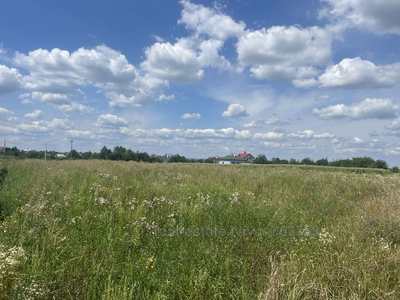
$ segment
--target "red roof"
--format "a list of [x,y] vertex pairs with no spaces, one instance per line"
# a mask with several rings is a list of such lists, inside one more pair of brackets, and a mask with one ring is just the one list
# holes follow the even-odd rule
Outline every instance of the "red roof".
[[236,157],[243,159],[253,158],[253,155],[252,154],[245,151],[243,151],[239,153]]

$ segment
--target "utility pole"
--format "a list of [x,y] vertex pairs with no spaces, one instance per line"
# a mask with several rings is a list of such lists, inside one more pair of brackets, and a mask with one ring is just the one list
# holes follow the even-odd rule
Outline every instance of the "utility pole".
[[73,147],[73,139],[71,139],[70,142],[70,150],[69,159],[73,159],[72,155]]
[[45,144],[45,155],[44,156],[46,162],[47,160],[47,144]]

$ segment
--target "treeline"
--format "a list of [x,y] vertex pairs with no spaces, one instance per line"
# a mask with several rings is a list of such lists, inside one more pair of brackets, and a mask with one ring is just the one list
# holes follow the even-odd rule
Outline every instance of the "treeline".
[[[184,163],[215,163],[218,159],[214,157],[203,159],[191,159],[179,154],[171,155],[161,155],[149,154],[146,152],[135,151],[119,146],[110,149],[104,146],[99,152],[80,152],[73,150],[60,157],[60,153],[53,151],[21,150],[16,147],[7,148],[0,155],[18,158],[43,159],[45,157],[50,160],[57,159],[99,159],[104,160],[127,161],[149,162],[153,163],[160,162],[168,162],[173,163],[177,162]],[[356,157],[354,158],[330,161],[326,158],[317,160],[313,160],[309,158],[305,158],[301,160],[291,159],[289,160],[277,158],[267,159],[266,155],[260,154],[254,159],[253,163],[258,164],[271,164],[294,165],[304,165],[327,166],[339,167],[358,168],[367,168],[390,169],[384,160],[375,160],[369,157]],[[400,170],[395,166],[392,171],[397,172]]]
[[[301,160],[292,159],[288,160],[277,158],[273,158],[269,161],[266,156],[261,154],[255,158],[254,163],[259,164],[279,164],[302,165],[329,166],[336,167],[361,168],[368,168],[389,169],[388,164],[383,160],[375,160],[369,157],[357,157],[349,159],[345,159],[330,161],[327,158],[316,160],[315,161],[309,158],[305,158]],[[398,171],[398,167],[394,167],[392,171]]]
[[16,147],[8,148],[2,153],[0,155],[18,158],[41,159],[45,158],[49,160],[62,159],[83,159],[87,160],[94,159],[124,161],[128,161],[149,162],[153,163],[158,162],[181,162],[185,163],[196,162],[204,163],[209,161],[204,159],[190,159],[178,154],[172,155],[163,155],[149,154],[146,152],[134,151],[121,146],[117,146],[111,149],[104,147],[98,152],[86,151],[88,152],[80,152],[73,150],[60,156],[60,153],[53,151],[21,150]]

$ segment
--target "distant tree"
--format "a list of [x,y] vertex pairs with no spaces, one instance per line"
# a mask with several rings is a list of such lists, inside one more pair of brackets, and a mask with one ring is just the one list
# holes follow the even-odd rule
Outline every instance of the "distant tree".
[[81,153],[81,158],[84,159],[88,160],[90,159],[94,159],[93,154],[90,150],[89,152],[85,152]]
[[298,161],[297,160],[292,158],[292,159],[289,160],[289,164],[294,165],[298,164]]
[[388,166],[386,162],[382,160],[377,160],[375,163],[375,167],[377,168],[384,169],[388,169]]
[[124,147],[120,146],[116,146],[110,154],[110,159],[113,160],[128,160],[127,150]]
[[280,158],[276,157],[274,157],[271,159],[271,163],[274,164],[280,164],[281,161]]
[[399,168],[396,166],[392,168],[392,172],[395,173],[399,173],[400,169],[399,171]]
[[366,168],[372,168],[376,167],[376,163],[373,158],[367,157],[356,157],[352,159],[353,165],[352,165],[353,167]]
[[269,162],[265,155],[261,154],[257,156],[254,161],[255,164],[268,164]]
[[151,155],[150,158],[150,162],[159,163],[163,161],[161,157],[158,155]]
[[112,153],[112,151],[106,147],[104,146],[101,150],[99,156],[100,159],[110,159],[110,157]]
[[68,154],[68,158],[73,159],[80,159],[81,157],[80,153],[75,150],[73,150]]
[[217,158],[211,157],[208,158],[204,160],[206,161],[203,162],[208,163],[214,163],[216,159]]
[[146,152],[139,152],[135,153],[137,154],[137,160],[140,161],[144,162],[148,162],[150,161],[150,157],[148,153]]
[[314,165],[314,161],[309,158],[304,158],[301,162],[301,164],[308,165]]
[[328,166],[329,164],[328,159],[326,158],[322,159],[320,159],[315,162],[317,165],[322,166]]
[[179,162],[183,163],[188,162],[188,161],[185,156],[179,155],[180,154],[177,154],[170,156],[169,160],[167,161],[172,163],[175,162]]

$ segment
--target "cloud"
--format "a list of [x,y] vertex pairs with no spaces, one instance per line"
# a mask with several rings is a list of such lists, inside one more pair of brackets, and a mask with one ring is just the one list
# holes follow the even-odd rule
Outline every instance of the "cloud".
[[76,112],[81,113],[87,113],[92,111],[92,108],[88,106],[78,103],[74,102],[70,102],[72,103],[60,105],[59,104],[58,109],[65,113],[72,113]]
[[[257,132],[253,133],[248,130],[241,130],[233,128],[222,128],[218,129],[210,128],[197,129],[189,128],[184,129],[178,128],[141,129],[132,129],[124,127],[119,130],[121,134],[135,138],[135,140],[144,143],[152,141],[158,144],[166,142],[183,143],[191,143],[198,141],[202,143],[218,143],[219,140],[226,140],[239,142],[241,146],[246,145],[266,145],[270,147],[285,147],[293,149],[306,147],[309,148],[315,146],[310,144],[310,141],[316,141],[329,140],[335,138],[335,135],[327,132],[323,133],[316,133],[311,129],[292,133],[287,133],[275,131],[263,132]],[[287,143],[292,139],[294,143]],[[251,143],[249,144],[241,144],[243,143]]]
[[0,114],[9,114],[7,115],[12,114],[14,114],[14,112],[10,111],[10,110],[3,107],[0,107]]
[[293,133],[289,134],[288,136],[293,138],[311,140],[309,139],[314,139],[318,140],[323,139],[332,139],[336,136],[334,134],[326,132],[324,133],[315,133],[313,130],[307,129],[306,130],[300,131]]
[[162,102],[167,101],[171,101],[175,99],[175,95],[171,94],[170,95],[162,94],[160,96],[159,94],[158,100]]
[[0,65],[0,95],[17,91],[21,86],[21,79],[22,77],[18,71],[14,68],[10,68],[4,65]]
[[87,130],[83,130],[71,129],[72,130],[67,130],[66,133],[69,138],[86,139],[91,139],[95,137],[95,136],[91,131]]
[[230,37],[236,37],[242,35],[245,29],[245,24],[242,22],[236,22],[230,17],[214,9],[206,7],[202,5],[195,4],[187,0],[183,0],[181,3],[183,7],[181,17],[179,21],[180,24],[184,24],[186,28],[193,31],[199,35],[206,35],[214,39],[225,40]]
[[17,128],[8,126],[5,126],[0,124],[0,133],[3,134],[17,134],[19,132]]
[[172,82],[187,82],[201,80],[204,75],[204,67],[218,68],[228,70],[232,67],[229,61],[223,56],[220,53],[226,39],[233,37],[237,37],[244,34],[245,24],[241,22],[236,22],[230,17],[216,10],[184,0],[181,3],[183,8],[181,18],[178,23],[183,25],[189,30],[193,32],[193,34],[180,38],[174,43],[163,41],[158,41],[146,49],[145,53],[146,59],[141,63],[141,68],[148,74],[154,77]]
[[106,95],[110,101],[110,106],[116,107],[139,106],[147,102],[152,101],[159,98],[160,90],[164,87],[168,85],[167,81],[152,76],[146,73],[145,75],[137,77],[135,80],[131,91],[121,91],[115,90],[107,91]]
[[25,123],[19,124],[17,128],[22,132],[25,133],[45,133],[49,131],[49,128],[43,124],[43,122],[38,121],[34,121],[30,123]]
[[118,116],[111,114],[103,114],[99,116],[97,120],[97,124],[99,127],[112,128],[120,127],[125,126],[129,123],[124,119]]
[[329,30],[317,27],[313,27],[301,28],[293,26],[274,26],[267,29],[265,28],[254,31],[247,31],[239,40],[237,46],[237,50],[239,62],[245,66],[250,66],[250,71],[256,79],[289,80],[304,80],[298,82],[299,86],[305,79],[310,79],[318,73],[317,67],[324,65],[329,61],[331,54],[332,35]]
[[397,120],[392,121],[390,125],[386,126],[387,129],[394,130],[400,130],[400,119],[395,119]]
[[33,92],[33,96],[44,102],[51,102],[58,105],[60,101],[67,101],[66,94],[75,92],[82,87],[92,86],[101,90],[114,106],[120,104],[116,99],[125,99],[124,104],[129,105],[150,101],[157,92],[159,88],[166,84],[161,80],[142,73],[132,65],[122,53],[105,45],[101,45],[93,48],[80,48],[72,52],[56,48],[51,50],[43,49],[39,49],[32,51],[27,54],[21,53],[17,53],[14,58],[14,64],[28,73],[23,79],[23,85],[26,90]]
[[71,126],[71,122],[67,119],[66,119],[55,118],[50,121],[47,122],[47,124],[48,128],[52,129],[65,130],[69,129]]
[[181,117],[182,119],[187,120],[192,119],[197,120],[201,118],[201,114],[199,113],[194,112],[190,113],[184,113]]
[[400,118],[393,120],[389,125],[385,126],[385,129],[387,129],[387,133],[390,135],[396,136],[399,137],[400,135]]
[[271,141],[276,141],[283,140],[285,136],[285,134],[281,132],[269,131],[271,132],[261,133],[256,133],[254,136],[255,140],[256,139]]
[[232,128],[210,129],[212,128],[200,129],[193,129],[189,128],[185,129],[163,128],[159,129],[134,129],[122,128],[121,133],[135,137],[146,138],[176,139],[240,139],[238,140],[248,139],[252,138],[252,134],[247,130],[240,130]]
[[337,22],[341,23],[345,26],[352,26],[361,29],[366,29],[378,33],[387,33],[400,34],[400,2],[396,0],[384,0],[386,1],[378,0],[324,0],[328,5],[322,10],[322,15],[327,16]]
[[319,109],[314,109],[313,113],[317,115],[322,119],[351,119],[355,120],[368,119],[392,119],[396,117],[398,112],[398,106],[393,103],[391,99],[382,99],[368,98],[358,103],[354,104],[350,106],[342,104],[339,104]]
[[14,59],[16,65],[30,72],[29,76],[25,78],[27,87],[34,90],[64,88],[89,84],[93,84],[99,87],[111,89],[130,85],[135,78],[137,74],[133,65],[129,64],[125,56],[119,52],[106,46],[102,45],[91,49],[81,48],[73,52],[56,48],[51,50],[39,49],[32,51],[27,54],[17,53]]
[[36,110],[33,111],[33,112],[25,114],[24,117],[26,118],[35,119],[39,118],[43,114],[41,110],[36,109]]
[[244,106],[240,104],[234,103],[235,104],[230,104],[227,108],[223,113],[222,116],[228,118],[239,117],[243,117],[248,115],[248,114]]
[[198,58],[199,61],[202,66],[211,67],[217,68],[225,70],[230,70],[232,67],[231,63],[227,60],[224,56],[220,55],[220,51],[224,45],[223,41],[210,39],[206,40],[200,42],[198,49],[199,53]]
[[35,91],[36,92],[32,92],[31,96],[34,100],[35,99],[39,100],[43,102],[58,105],[63,105],[68,104],[71,102],[68,96],[68,95],[60,93],[47,93]]
[[181,40],[174,44],[168,42],[162,43],[156,43],[146,49],[146,59],[142,64],[142,68],[151,75],[157,78],[181,82],[198,80],[202,79],[204,71],[202,70],[202,66],[197,57],[197,53],[190,47],[186,44],[184,40]]
[[368,60],[364,60],[359,57],[354,58],[348,58],[344,59],[338,64],[328,67],[326,71],[319,78],[320,85],[323,87],[327,87],[331,88],[335,87],[350,88],[373,88],[388,87],[396,85],[400,79],[400,64],[391,64],[378,66]]
[[281,132],[277,131],[272,131],[264,133],[256,133],[254,134],[254,138],[258,140],[271,141],[273,142],[291,139],[310,140],[316,140],[331,139],[335,137],[335,135],[331,133],[326,132],[324,133],[316,133],[312,130],[308,129],[305,130],[296,132],[288,133]]

